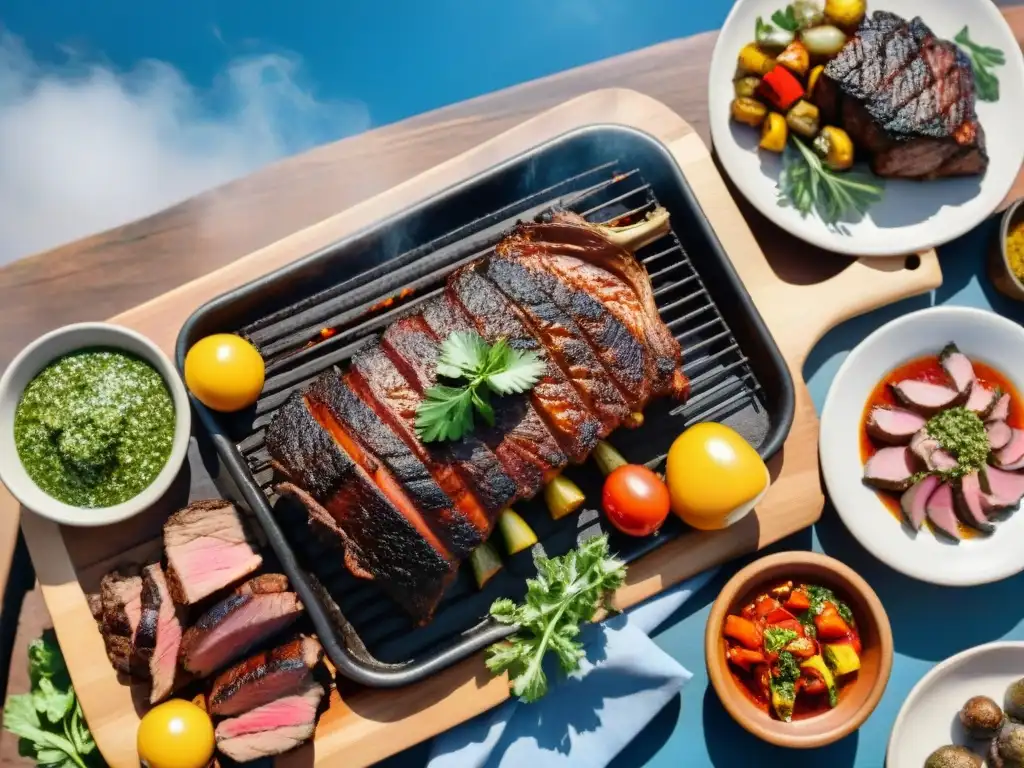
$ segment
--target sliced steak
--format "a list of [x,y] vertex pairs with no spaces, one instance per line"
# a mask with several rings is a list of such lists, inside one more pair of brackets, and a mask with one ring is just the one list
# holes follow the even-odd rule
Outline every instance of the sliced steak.
[[1017,507],[1024,496],[1024,474],[1002,470],[988,465],[981,472],[981,482],[984,490],[983,503],[988,513]]
[[117,671],[142,677],[149,677],[148,664],[132,665],[132,644],[141,619],[142,606],[141,601],[143,583],[137,569],[122,569],[106,574],[101,580],[99,598],[99,614],[97,618],[110,661]]
[[941,352],[939,356],[940,363],[961,395],[967,396],[968,402],[971,391],[977,380],[971,361],[966,355],[959,351],[958,347],[951,341]]
[[927,515],[926,509],[929,498],[936,490],[940,483],[939,477],[932,475],[927,475],[904,492],[901,498],[901,509],[906,520],[913,530],[919,530]]
[[223,754],[238,762],[246,762],[282,754],[299,746],[313,736],[317,713],[324,694],[324,688],[318,683],[311,680],[305,683],[301,692],[272,701],[236,717],[220,721],[215,731],[217,749]]
[[1000,394],[998,399],[985,416],[985,421],[1008,421],[1010,414],[1011,398],[1009,393]]
[[905,406],[927,417],[960,404],[966,399],[964,395],[953,388],[931,382],[914,380],[906,380],[892,385],[892,390],[896,398]]
[[943,448],[938,440],[930,436],[926,429],[922,429],[912,437],[909,447],[913,455],[923,469],[935,472],[941,472],[950,470],[957,466],[957,461],[954,456]]
[[294,592],[233,594],[213,606],[186,631],[182,643],[183,667],[202,678],[242,656],[254,646],[268,639],[294,622],[304,609]]
[[926,419],[917,413],[901,408],[880,405],[872,408],[866,423],[866,428],[869,435],[877,441],[893,445],[907,445],[917,432],[923,429],[926,423]]
[[926,504],[926,514],[934,530],[958,541],[962,538],[956,513],[953,489],[950,485],[943,483],[930,496]]
[[1010,442],[1013,436],[1013,430],[1005,421],[995,421],[986,424],[986,430],[988,437],[991,451],[997,451],[1006,447]]
[[[569,460],[575,463],[583,463],[603,435],[600,423],[578,393],[563,370],[549,356],[545,356],[545,371],[530,393],[533,404],[549,426]],[[544,353],[543,347],[515,308],[494,285],[480,276],[471,265],[457,271],[449,280],[448,287],[449,296],[474,322],[479,333],[491,344],[503,337],[513,348]]]
[[235,716],[290,695],[301,694],[306,685],[312,678],[312,671],[323,656],[323,649],[317,640],[311,637],[301,637],[271,650],[258,653],[220,674],[213,682],[209,699],[210,713],[217,716]]
[[1011,428],[1011,435],[1010,439],[1005,446],[998,450],[994,451],[992,458],[996,467],[1004,469],[1014,469],[1016,464],[1024,459],[1024,430],[1020,430]]
[[985,419],[997,403],[1001,393],[990,389],[982,385],[976,383],[972,390],[965,407]]
[[179,653],[182,641],[182,617],[179,607],[172,598],[168,582],[160,565],[155,564],[144,568],[143,575],[142,606],[143,610],[142,625],[148,629],[155,626],[155,640],[149,660],[149,668],[151,681],[150,704],[156,704],[171,694],[175,687],[178,668]]
[[289,583],[287,578],[284,574],[274,573],[265,573],[254,577],[244,582],[235,589],[233,594],[238,595],[267,594],[279,593],[289,591]]
[[318,379],[307,394],[316,418],[345,446],[346,452],[364,468],[383,492],[410,517],[418,515],[455,558],[464,559],[485,539],[486,533],[475,526],[469,515],[462,511],[436,481],[427,467],[410,448],[389,429],[373,410],[349,389],[336,369],[329,369]]
[[864,468],[864,482],[877,488],[893,491],[905,491],[911,486],[915,470],[913,458],[909,449],[904,447],[888,447],[880,450],[870,457]]
[[879,176],[923,179],[984,173],[988,165],[984,133],[976,116],[974,73],[969,58],[953,43],[937,39],[920,17],[909,21],[886,11],[877,11],[863,21],[859,30],[826,66],[813,97],[826,123],[842,124],[858,147],[870,154],[872,169]]
[[163,527],[164,549],[168,565],[166,576],[174,601],[185,604],[194,604],[254,573],[262,564],[262,557],[255,549],[237,508],[229,501],[213,500],[195,502],[170,516]]
[[959,517],[965,524],[985,534],[989,534],[994,531],[994,527],[988,520],[985,509],[984,496],[978,472],[973,472],[961,478],[959,487],[955,489],[955,507]]

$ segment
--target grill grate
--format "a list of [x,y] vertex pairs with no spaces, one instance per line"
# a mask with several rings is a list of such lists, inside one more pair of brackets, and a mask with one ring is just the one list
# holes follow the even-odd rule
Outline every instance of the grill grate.
[[[310,532],[305,511],[288,498],[276,499],[269,486],[274,478],[264,446],[264,429],[290,394],[372,341],[390,322],[441,291],[447,276],[464,263],[487,254],[518,220],[533,220],[560,208],[575,211],[593,222],[626,224],[660,204],[669,210],[674,231],[637,252],[649,272],[661,316],[683,346],[684,370],[692,385],[687,402],[657,401],[647,407],[643,428],[617,431],[610,439],[630,461],[659,465],[676,435],[693,423],[710,419],[732,425],[766,457],[780,448],[792,420],[795,392],[786,366],[669,152],[648,136],[619,126],[592,126],[560,137],[349,238],[215,300],[196,311],[179,334],[177,353],[179,369],[190,346],[210,333],[239,332],[256,344],[267,362],[268,378],[256,408],[239,414],[216,414],[196,402],[195,407],[235,488],[225,491],[242,497],[257,518],[282,566],[306,604],[312,623],[339,672],[369,686],[398,686],[422,679],[509,633],[485,619],[495,597],[520,598],[534,569],[530,551],[504,558],[504,569],[479,591],[467,566],[461,569],[429,625],[416,628],[379,588],[348,575],[335,544]],[[603,527],[601,514],[591,508],[554,522],[540,500],[515,504],[537,534],[541,551],[558,556]],[[673,516],[658,535],[637,540],[611,532],[613,550],[630,562],[686,531]],[[592,462],[565,469],[596,507],[603,479]]]
[[[264,429],[291,392],[304,387],[329,366],[342,363],[393,320],[443,290],[444,280],[456,267],[487,254],[518,220],[540,217],[557,208],[571,209],[593,222],[622,224],[641,217],[657,205],[651,186],[643,181],[638,168],[621,173],[609,162],[534,194],[389,262],[384,284],[350,281],[360,293],[355,308],[338,310],[353,301],[352,294],[335,287],[241,330],[269,361],[271,374],[257,408],[256,432],[238,444],[258,484],[272,500],[276,499],[270,487],[273,475],[263,443]],[[680,427],[711,419],[724,420],[742,408],[762,409],[759,382],[678,237],[672,232],[637,253],[649,272],[662,318],[684,346],[684,371],[691,382],[691,398],[668,412],[681,419]],[[396,613],[373,584],[350,577],[330,547],[304,530],[304,510],[288,509],[290,534],[301,555],[371,652],[379,661],[400,661],[411,648],[418,654],[446,637],[434,637],[430,627],[415,630],[419,642],[409,642],[410,622]],[[476,590],[469,569],[465,568],[439,608],[438,619]],[[539,502],[517,504],[534,526],[547,513]],[[665,531],[660,540],[679,534],[681,524]],[[560,527],[575,534],[574,520],[566,519]],[[587,473],[585,468],[569,469],[571,475]],[[620,432],[611,438],[617,443],[624,435]],[[437,621],[437,625],[451,627],[451,622]],[[662,453],[647,463],[661,462]],[[488,590],[488,602],[497,596]]]

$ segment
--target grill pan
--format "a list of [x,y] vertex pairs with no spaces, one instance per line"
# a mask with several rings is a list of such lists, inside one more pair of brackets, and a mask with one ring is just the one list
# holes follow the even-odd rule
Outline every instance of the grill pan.
[[[662,317],[680,341],[691,394],[687,402],[655,401],[647,408],[641,429],[615,431],[609,440],[631,461],[657,467],[674,438],[685,428],[700,421],[721,421],[738,430],[766,460],[782,446],[794,418],[794,386],[785,362],[668,150],[649,135],[622,126],[597,125],[567,133],[373,226],[203,305],[188,319],[177,339],[176,358],[180,370],[189,347],[209,333],[240,333],[256,345],[267,363],[267,381],[257,406],[237,414],[219,414],[192,400],[228,475],[264,531],[282,567],[302,599],[321,642],[340,674],[358,683],[378,687],[401,686],[420,680],[504,637],[513,631],[486,618],[489,606],[497,597],[521,598],[533,569],[531,552],[504,558],[505,568],[478,591],[468,565],[460,570],[429,625],[417,628],[376,585],[349,576],[336,549],[309,532],[305,510],[271,492],[272,474],[263,444],[263,430],[291,392],[308,384],[328,366],[342,364],[404,312],[440,291],[448,274],[462,264],[486,254],[517,221],[539,218],[558,207],[572,210],[595,222],[629,223],[659,204],[670,210],[673,232],[637,252],[651,276]],[[540,498],[515,505],[539,536],[538,548],[549,556],[563,554],[585,538],[606,530],[597,507],[603,477],[591,462],[565,470],[586,492],[588,502],[581,511],[553,522]],[[638,540],[609,530],[613,550],[629,563],[688,530],[672,515],[659,534]]]

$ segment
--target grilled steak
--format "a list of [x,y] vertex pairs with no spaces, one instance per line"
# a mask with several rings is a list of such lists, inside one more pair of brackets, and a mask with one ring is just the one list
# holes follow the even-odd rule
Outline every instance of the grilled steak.
[[324,652],[318,641],[311,637],[301,637],[271,650],[258,653],[225,671],[214,680],[209,698],[210,712],[217,716],[234,716],[287,696],[301,693],[306,685],[312,678],[311,671],[319,662]]
[[[681,348],[660,318],[648,274],[629,250],[667,233],[667,213],[660,211],[644,223],[617,231],[590,224],[574,214],[560,213],[547,222],[521,225],[490,255],[459,267],[449,277],[444,291],[423,301],[387,328],[379,341],[355,353],[345,374],[331,368],[304,392],[294,394],[274,417],[265,437],[273,466],[289,479],[275,487],[305,504],[313,531],[342,548],[347,568],[359,577],[374,579],[421,622],[430,618],[459,562],[487,537],[499,512],[517,499],[532,497],[569,462],[583,462],[600,439],[622,424],[634,425],[652,396],[684,396],[689,388],[680,368]],[[490,344],[502,339],[514,349],[534,351],[542,358],[543,374],[527,394],[491,398],[494,424],[478,424],[459,440],[424,444],[416,433],[417,412],[429,389],[437,384],[437,365],[444,340],[459,330],[477,332]]]
[[160,564],[146,566],[143,572],[142,610],[138,635],[145,636],[151,682],[150,704],[154,704],[166,698],[174,689],[178,666],[178,659],[182,638],[182,623],[178,608],[172,598],[167,580]]
[[298,746],[313,736],[317,712],[324,694],[324,688],[318,683],[311,680],[306,682],[300,692],[270,702],[239,716],[221,721],[215,731],[217,749],[223,754],[235,761],[245,762],[281,754]]
[[148,665],[140,664],[133,668],[131,662],[132,643],[141,619],[142,577],[136,572],[114,570],[101,579],[98,621],[108,655],[115,669],[121,672],[142,677],[149,675]]
[[266,592],[251,591],[244,594],[231,595],[212,607],[191,627],[185,632],[182,642],[182,656],[184,668],[203,678],[245,654],[249,649],[285,628],[297,619],[304,608],[295,593],[286,591]]
[[920,179],[983,174],[988,166],[984,132],[976,116],[974,72],[970,60],[954,43],[938,39],[919,17],[909,22],[890,12],[878,11],[865,19],[857,33],[825,68],[813,95],[825,122],[842,125],[859,148],[870,155],[872,169],[878,176]]
[[221,500],[196,502],[170,516],[163,528],[164,548],[168,564],[167,579],[174,601],[185,604],[193,604],[255,572],[262,564],[262,557],[254,550],[238,511],[232,503]]

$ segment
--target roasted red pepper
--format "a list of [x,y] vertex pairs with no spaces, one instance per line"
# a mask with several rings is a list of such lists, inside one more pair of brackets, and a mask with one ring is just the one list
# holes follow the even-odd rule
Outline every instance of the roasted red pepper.
[[784,112],[789,110],[795,103],[805,96],[805,90],[801,82],[794,74],[784,67],[777,67],[764,75],[758,90],[759,94],[776,108]]

